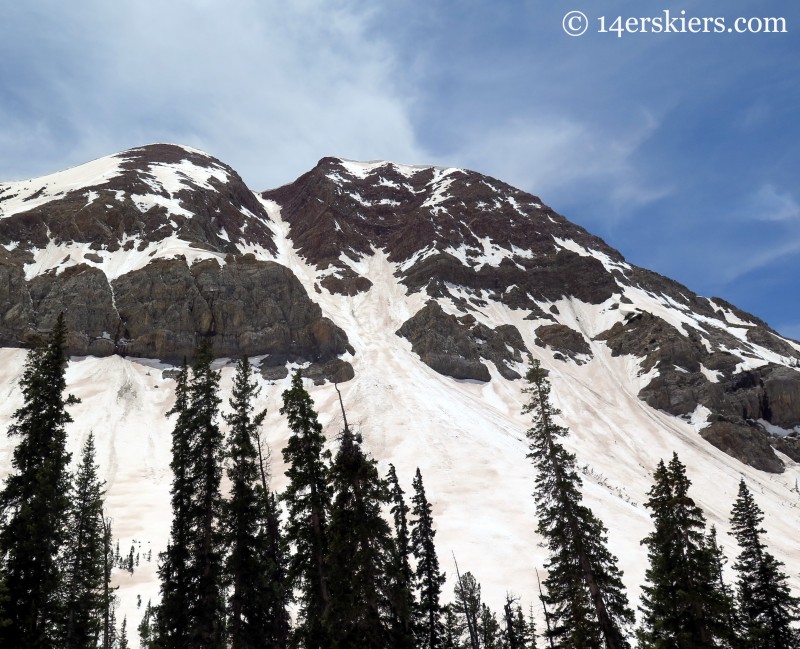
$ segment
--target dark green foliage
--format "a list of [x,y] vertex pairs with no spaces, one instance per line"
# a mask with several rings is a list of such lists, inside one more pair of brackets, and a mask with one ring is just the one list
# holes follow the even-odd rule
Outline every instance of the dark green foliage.
[[130,649],[127,636],[127,619],[125,616],[122,623],[120,633],[117,642],[116,649]]
[[558,647],[621,649],[628,646],[625,636],[627,629],[633,622],[633,614],[629,607],[616,558],[607,550],[607,531],[601,521],[583,504],[580,490],[582,482],[575,469],[575,456],[568,452],[558,440],[569,432],[553,420],[560,412],[551,406],[549,399],[550,387],[545,372],[534,359],[526,376],[529,386],[523,390],[530,395],[530,401],[523,407],[523,413],[531,413],[533,425],[526,433],[530,442],[530,455],[537,472],[535,490],[538,518],[538,531],[545,539],[549,552],[546,602],[550,611],[550,636]]
[[650,497],[646,503],[654,522],[654,531],[641,542],[648,547],[649,568],[646,573],[647,584],[643,588],[642,603],[643,623],[638,635],[640,647],[673,648],[729,647],[731,642],[729,628],[732,612],[719,575],[719,558],[715,540],[711,541],[705,534],[705,519],[701,510],[688,495],[690,482],[686,475],[685,467],[674,454],[668,466],[660,462],[654,474],[654,485],[648,493]]
[[442,646],[444,631],[441,620],[442,608],[440,602],[441,588],[445,580],[445,575],[439,571],[439,564],[434,542],[435,532],[433,526],[432,507],[427,499],[420,471],[418,467],[412,485],[414,492],[412,500],[411,547],[416,561],[415,582],[419,591],[418,606],[416,613],[417,642],[420,649],[437,649]]
[[157,610],[152,606],[150,601],[148,601],[141,621],[138,627],[138,631],[140,639],[140,645],[141,649],[158,649],[156,633],[157,615]]
[[211,370],[211,351],[206,347],[199,349],[190,376],[185,362],[178,376],[175,405],[168,414],[178,414],[173,434],[173,457],[171,465],[173,472],[172,498],[173,514],[170,543],[162,555],[159,570],[162,586],[162,601],[158,616],[159,641],[165,649],[180,648],[190,646],[194,649],[218,649],[224,646],[225,638],[223,586],[222,581],[223,555],[222,532],[220,526],[222,503],[220,488],[222,469],[223,437],[217,422],[219,403],[219,373]]
[[484,649],[503,649],[502,644],[502,639],[501,628],[495,615],[486,604],[481,604],[479,623],[478,630],[480,641],[480,646]]
[[245,356],[238,364],[230,404],[233,414],[223,416],[230,428],[227,452],[229,463],[227,474],[231,484],[230,499],[225,503],[224,530],[227,550],[226,577],[231,591],[227,603],[228,640],[232,649],[278,648],[285,645],[288,625],[287,599],[285,577],[281,572],[280,557],[275,557],[275,549],[280,546],[279,529],[275,504],[262,480],[262,471],[268,471],[260,463],[258,449],[258,431],[266,415],[266,410],[254,414],[253,402],[259,392],[257,385],[251,378],[252,371],[248,360]]
[[116,603],[115,588],[111,588],[110,584],[111,578],[111,573],[116,562],[116,556],[113,548],[111,519],[103,515],[102,519],[103,533],[102,541],[103,545],[103,581],[102,604],[102,620],[101,645],[103,649],[111,649],[115,632],[112,619],[114,608]]
[[190,610],[192,616],[191,643],[195,649],[218,649],[224,647],[225,639],[223,588],[222,579],[223,557],[222,533],[220,526],[222,503],[220,488],[222,473],[223,437],[217,421],[219,405],[219,373],[212,370],[210,349],[203,347],[199,351],[192,369],[192,380],[189,386],[190,409],[192,416],[191,452],[192,456],[191,472],[195,489],[189,510],[191,524],[188,530],[188,546],[190,553],[190,583],[192,587]]
[[346,423],[340,438],[340,445],[330,470],[330,480],[334,495],[330,511],[328,565],[330,603],[325,619],[331,649],[381,649],[391,645],[391,630],[388,623],[388,593],[387,572],[391,558],[392,542],[390,528],[381,515],[381,508],[390,501],[386,484],[379,476],[375,461],[366,455],[361,446],[361,436],[352,432]]
[[413,649],[415,642],[413,631],[413,615],[415,608],[413,581],[413,573],[410,563],[410,541],[407,518],[410,509],[405,503],[403,491],[399,484],[394,465],[390,464],[388,477],[395,537],[389,566],[390,596],[392,647],[399,649]]
[[532,615],[530,621],[526,620],[521,607],[510,595],[507,594],[503,609],[503,630],[502,632],[505,649],[536,649],[535,628],[535,624]]
[[0,534],[0,558],[9,595],[6,613],[11,622],[0,633],[0,645],[11,647],[45,647],[56,642],[63,619],[63,610],[59,601],[63,586],[60,556],[66,538],[70,501],[70,454],[66,452],[66,425],[72,421],[65,407],[79,402],[71,395],[64,397],[67,356],[64,349],[66,331],[63,316],[59,317],[47,344],[29,351],[20,384],[24,403],[15,413],[7,434],[19,438],[11,463],[13,471],[7,478],[0,496],[1,529]]
[[458,576],[455,587],[455,600],[453,605],[457,621],[457,628],[462,629],[462,644],[473,649],[479,649],[481,632],[481,614],[482,610],[481,593],[481,587],[470,571]]
[[448,604],[443,607],[442,612],[442,623],[443,633],[441,649],[461,649],[461,644],[460,639],[463,633],[458,621],[453,604]]
[[291,388],[283,393],[283,406],[280,412],[286,415],[292,433],[283,451],[284,460],[288,467],[286,472],[289,482],[282,497],[288,508],[289,521],[286,528],[286,537],[294,550],[288,565],[290,583],[298,591],[300,607],[295,633],[295,642],[306,649],[326,649],[328,645],[323,620],[326,616],[330,600],[327,567],[328,545],[327,529],[331,499],[326,462],[331,454],[323,449],[325,440],[311,397],[303,386],[300,370],[293,376]]
[[102,630],[105,608],[104,602],[106,550],[104,540],[103,497],[103,485],[97,475],[98,468],[95,464],[94,436],[90,434],[83,448],[81,461],[75,477],[67,533],[67,542],[64,554],[64,600],[65,614],[62,647],[70,648],[95,649]]
[[732,510],[731,525],[741,551],[734,564],[734,569],[738,572],[737,590],[743,637],[746,647],[756,649],[788,649],[800,646],[800,632],[791,624],[799,619],[798,599],[792,596],[787,583],[787,576],[782,570],[783,565],[768,552],[760,536],[766,532],[762,527],[763,513],[756,503],[742,478],[739,485],[738,497]]
[[161,602],[157,610],[157,634],[164,649],[176,649],[188,646],[191,626],[189,602],[190,598],[190,567],[189,530],[191,525],[190,506],[195,488],[195,480],[192,471],[192,446],[193,414],[190,408],[189,384],[190,372],[185,358],[176,380],[175,403],[167,415],[178,415],[172,434],[172,459],[170,465],[173,476],[171,491],[172,517],[170,540],[165,551],[161,553],[158,571],[161,584]]

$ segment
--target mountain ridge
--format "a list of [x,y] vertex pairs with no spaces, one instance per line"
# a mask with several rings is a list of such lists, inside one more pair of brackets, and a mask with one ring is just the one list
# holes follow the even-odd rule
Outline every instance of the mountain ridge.
[[[419,465],[434,509],[441,557],[455,555],[482,583],[487,601],[498,608],[508,589],[534,602],[535,574],[519,565],[541,565],[546,553],[534,531],[533,472],[528,459],[520,380],[529,353],[551,373],[554,403],[571,432],[566,445],[579,459],[586,501],[608,526],[611,550],[619,557],[634,602],[647,565],[639,542],[649,531],[650,519],[643,505],[657,461],[678,451],[693,481],[692,495],[720,531],[720,543],[733,558],[727,519],[741,476],[754,486],[776,556],[796,567],[800,466],[794,457],[796,360],[800,347],[724,301],[700,297],[675,282],[631,265],[578,234],[571,238],[568,222],[531,197],[530,212],[541,215],[541,228],[525,221],[503,193],[494,196],[501,206],[458,219],[442,211],[452,203],[476,206],[483,196],[460,196],[451,182],[437,204],[434,172],[414,180],[426,193],[400,206],[362,205],[351,194],[370,202],[366,185],[379,185],[381,164],[340,184],[325,176],[349,173],[333,159],[323,157],[319,191],[304,184],[253,194],[258,212],[209,186],[153,193],[151,205],[108,191],[108,214],[122,213],[122,230],[80,226],[36,243],[10,238],[19,229],[9,218],[39,226],[72,209],[58,196],[33,211],[0,218],[0,336],[0,421],[7,421],[22,399],[16,382],[32,335],[45,333],[61,309],[73,330],[67,388],[84,401],[74,409],[69,444],[74,453],[93,429],[111,514],[123,546],[134,539],[158,553],[169,537],[169,446],[176,351],[190,352],[201,338],[214,341],[225,399],[230,393],[233,357],[247,350],[259,372],[268,441],[275,452],[284,446],[289,432],[278,413],[291,370],[302,367],[330,443],[334,447],[340,409],[330,380],[338,382],[351,424],[359,428],[383,475],[392,461],[406,490]],[[460,237],[448,237],[444,226],[430,249],[400,259],[378,245],[363,217],[391,207],[407,209],[413,223],[436,217],[452,225]],[[309,211],[308,242],[332,231],[339,212],[345,237],[354,239],[352,255],[310,254],[300,243],[302,211],[283,205],[295,190],[298,203],[319,204],[317,230]],[[158,598],[155,564],[145,564],[133,575],[116,575],[124,613],[137,620],[136,596]],[[201,201],[204,194],[229,206],[224,224]],[[13,439],[0,439],[0,476],[9,470]],[[273,452],[273,485],[280,490],[285,483],[281,454]],[[407,252],[416,247],[378,223],[385,238]],[[523,226],[503,226],[494,240],[489,229],[514,212]],[[196,209],[203,228],[182,222],[180,210]],[[153,154],[135,174],[155,164],[181,165],[183,152],[174,150],[179,162],[166,163]],[[154,223],[158,237],[135,237],[138,226]],[[273,243],[264,246],[246,235],[251,226]],[[8,199],[8,183],[0,183],[0,209]],[[119,231],[136,240],[126,251]],[[105,201],[94,199],[101,224]],[[513,244],[529,237],[532,245],[524,250]],[[792,573],[792,588],[800,592],[800,580]]]

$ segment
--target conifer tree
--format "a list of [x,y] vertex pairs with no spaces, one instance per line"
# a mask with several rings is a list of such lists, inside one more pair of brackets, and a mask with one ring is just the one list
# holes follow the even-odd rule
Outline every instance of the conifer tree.
[[157,614],[156,610],[152,605],[150,600],[148,600],[142,619],[138,627],[138,632],[140,639],[140,645],[141,649],[157,649],[156,624]]
[[544,538],[550,553],[547,566],[549,574],[545,582],[550,613],[550,637],[561,647],[621,649],[629,646],[625,636],[633,620],[616,558],[607,550],[607,531],[601,521],[583,504],[580,490],[582,482],[575,469],[575,456],[567,451],[558,440],[569,432],[554,420],[561,413],[550,404],[550,387],[546,372],[534,359],[526,375],[529,386],[523,390],[530,395],[530,400],[523,408],[523,413],[531,413],[533,426],[526,432],[531,444],[529,455],[537,471],[535,490],[538,518],[538,531]]
[[386,482],[379,477],[375,461],[363,452],[361,436],[350,429],[345,416],[339,447],[330,470],[330,482],[334,495],[330,510],[328,534],[328,571],[330,594],[330,603],[325,619],[331,649],[381,649],[392,645],[391,629],[387,623],[389,605],[387,599],[389,588],[387,576],[392,546],[390,527],[381,515],[381,508],[390,501]]
[[645,504],[651,511],[655,530],[641,542],[647,546],[650,565],[646,573],[647,584],[643,588],[642,602],[643,624],[638,634],[640,646],[644,648],[679,647],[730,647],[727,625],[731,611],[726,606],[723,590],[719,585],[715,553],[705,534],[705,519],[701,510],[687,494],[691,483],[686,475],[685,467],[675,454],[667,467],[661,461],[654,473],[654,485],[648,493],[650,497]]
[[229,459],[228,475],[231,485],[230,498],[225,505],[225,544],[228,549],[226,576],[231,592],[227,602],[228,639],[231,649],[277,648],[284,645],[286,638],[277,627],[273,615],[286,619],[285,598],[280,599],[285,587],[280,581],[270,536],[274,503],[261,480],[261,468],[257,451],[258,431],[266,415],[266,410],[254,414],[253,402],[259,393],[248,358],[244,357],[238,363],[230,403],[233,413],[223,416],[230,428],[227,455]]
[[535,626],[532,615],[530,622],[526,621],[522,608],[515,600],[512,596],[507,594],[503,609],[504,611],[504,626],[503,635],[506,649],[536,649],[535,632]]
[[103,529],[103,581],[102,604],[102,636],[101,648],[106,649],[111,649],[113,632],[112,616],[116,600],[114,592],[117,589],[110,586],[111,574],[116,562],[114,549],[112,543],[112,520],[103,514],[101,518]]
[[290,557],[288,569],[290,582],[298,592],[300,607],[295,632],[295,643],[307,649],[326,649],[328,645],[323,621],[326,617],[330,601],[328,578],[328,521],[331,499],[326,461],[330,459],[330,452],[324,450],[325,439],[311,397],[303,386],[301,373],[299,369],[293,377],[291,387],[283,393],[283,406],[279,412],[287,416],[289,427],[292,433],[282,452],[287,468],[288,485],[282,496],[287,505],[289,518],[285,534],[295,553]]
[[155,633],[164,649],[177,649],[189,646],[191,623],[190,615],[189,532],[191,524],[190,504],[195,491],[195,477],[192,471],[192,451],[193,413],[190,407],[189,385],[190,375],[188,364],[185,358],[176,379],[175,403],[166,416],[178,415],[172,434],[172,459],[170,465],[173,476],[171,491],[172,519],[169,543],[165,551],[161,553],[158,570],[161,586],[161,602],[157,608]]
[[441,649],[461,649],[462,645],[460,641],[463,631],[459,624],[456,613],[452,604],[447,604],[442,609],[442,623],[443,633]]
[[130,649],[127,636],[127,619],[128,618],[124,617],[121,627],[116,649]]
[[223,550],[221,526],[222,502],[220,487],[222,472],[223,438],[217,420],[219,405],[219,373],[211,369],[211,350],[203,345],[197,352],[190,374],[185,361],[177,377],[176,402],[168,414],[178,414],[173,434],[171,467],[173,471],[172,497],[173,519],[169,544],[161,559],[159,574],[161,579],[162,601],[158,613],[157,632],[160,644],[166,649],[176,649],[190,646],[197,649],[218,649],[224,646],[225,636],[223,586],[222,582]]
[[739,609],[742,620],[744,645],[754,649],[788,649],[800,646],[800,631],[791,625],[800,619],[799,600],[792,596],[787,581],[787,576],[782,570],[783,565],[768,552],[761,538],[765,531],[762,527],[763,513],[756,503],[743,478],[739,485],[738,497],[732,509],[731,525],[741,551],[733,566],[739,575],[737,580]]
[[440,573],[438,559],[434,542],[435,532],[433,525],[432,507],[427,499],[420,471],[418,467],[412,485],[414,492],[412,499],[411,548],[416,560],[415,580],[419,595],[416,615],[417,641],[420,649],[438,649],[442,646],[443,630],[441,619],[442,607],[440,603],[441,588],[445,580],[445,575]]
[[102,629],[105,610],[104,603],[106,550],[104,540],[103,499],[103,484],[98,477],[95,456],[94,436],[90,434],[83,447],[81,461],[75,477],[64,558],[65,573],[64,578],[64,601],[65,611],[63,645],[65,649],[94,649]]
[[66,450],[66,425],[73,421],[66,409],[79,401],[71,395],[64,397],[67,356],[65,351],[66,331],[63,314],[58,317],[47,344],[29,351],[20,384],[24,404],[14,412],[8,435],[19,439],[11,461],[13,471],[7,478],[0,496],[0,561],[3,565],[5,583],[9,593],[6,615],[12,622],[0,631],[0,645],[11,647],[43,647],[55,644],[63,614],[59,601],[62,587],[61,553],[66,536],[71,478],[68,468],[71,456]]
[[410,542],[407,517],[410,510],[404,499],[404,492],[400,486],[394,465],[390,464],[388,478],[391,502],[391,510],[394,526],[394,541],[390,566],[390,603],[392,619],[392,646],[398,649],[413,649],[415,645],[413,630],[413,615],[415,608],[413,584],[413,573],[410,563]]
[[496,616],[486,604],[482,602],[480,611],[479,628],[480,646],[484,649],[502,649],[502,637],[500,624],[498,622]]
[[467,634],[467,646],[473,649],[479,649],[481,632],[481,621],[480,617],[482,612],[481,587],[471,572],[467,572],[462,575],[458,574],[455,590],[455,598],[454,605],[459,627],[465,630]]
[[192,368],[192,380],[189,386],[190,409],[192,417],[192,433],[190,449],[192,454],[191,473],[193,477],[195,490],[189,506],[191,524],[188,530],[188,546],[190,553],[189,573],[191,586],[190,611],[192,616],[191,645],[196,649],[223,649],[225,642],[223,583],[223,542],[220,524],[222,513],[222,498],[220,489],[224,438],[217,422],[220,399],[219,394],[219,373],[211,369],[211,349],[204,345],[199,350]]

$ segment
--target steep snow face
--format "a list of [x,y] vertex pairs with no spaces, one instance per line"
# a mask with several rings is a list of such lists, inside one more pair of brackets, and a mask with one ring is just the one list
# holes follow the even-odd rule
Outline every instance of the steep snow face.
[[[798,346],[775,336],[753,318],[722,301],[701,299],[682,287],[627,264],[618,253],[520,191],[464,171],[329,159],[300,184],[248,199],[228,167],[181,162],[193,152],[170,150],[159,154],[157,163],[136,163],[154,171],[147,214],[168,216],[152,223],[159,236],[146,229],[127,234],[113,246],[53,238],[31,247],[20,237],[5,246],[11,255],[24,253],[28,278],[75,261],[97,265],[111,278],[146,264],[149,259],[184,254],[189,262],[211,256],[223,265],[227,254],[247,254],[288,267],[326,315],[346,332],[355,353],[346,355],[356,378],[340,385],[349,422],[358,428],[383,474],[392,462],[409,497],[415,468],[420,467],[436,521],[439,558],[449,577],[444,593],[449,599],[453,586],[452,555],[481,582],[486,601],[498,611],[508,590],[533,606],[543,628],[534,568],[542,574],[547,555],[537,534],[533,489],[535,475],[528,459],[522,381],[508,381],[486,360],[490,381],[456,380],[433,371],[396,331],[434,298],[446,314],[491,329],[513,324],[528,351],[550,372],[554,401],[571,433],[565,443],[576,456],[584,482],[585,501],[608,526],[610,547],[619,558],[634,608],[647,565],[640,542],[651,530],[645,503],[656,463],[677,451],[693,483],[691,494],[720,533],[721,545],[731,561],[737,552],[727,521],[740,478],[745,477],[764,513],[770,548],[787,566],[793,590],[800,595],[800,551],[795,534],[800,520],[800,465],[779,452],[786,471],[766,474],[734,459],[700,438],[712,410],[699,403],[679,417],[649,406],[638,395],[655,380],[671,374],[695,376],[719,386],[747,369],[792,365]],[[98,461],[107,483],[107,503],[123,555],[134,544],[141,561],[133,575],[117,571],[122,616],[137,624],[148,599],[158,600],[156,554],[166,546],[171,515],[169,506],[171,421],[164,416],[174,402],[174,381],[162,373],[168,367],[150,359],[73,357],[67,372],[68,389],[83,401],[71,409],[70,447],[75,457],[90,430],[97,437]],[[282,490],[286,482],[281,452],[290,433],[279,410],[289,378],[271,381],[258,377],[263,390],[256,408],[268,408],[265,430],[272,450],[273,488]],[[8,422],[21,401],[18,383],[24,359],[22,350],[0,348],[0,421]],[[186,193],[189,185],[204,199],[217,195],[217,183],[233,183],[243,198],[229,209],[243,216],[207,219]],[[332,449],[342,420],[334,386],[308,384]],[[89,184],[78,187],[81,209],[98,208],[125,191],[121,204],[143,216],[129,196],[144,191]],[[584,340],[585,350],[567,359],[542,329],[555,326]],[[689,333],[707,358],[696,368],[676,365],[670,349],[686,350]],[[328,289],[331,275],[370,280],[351,292]],[[0,478],[9,473],[15,439],[0,438]],[[230,394],[234,362],[220,358],[225,409]],[[777,427],[765,419],[761,426],[785,436],[792,427]],[[634,345],[642,322],[649,322],[641,344]],[[523,374],[526,364],[511,362],[511,368]],[[155,200],[177,201],[173,210]]]

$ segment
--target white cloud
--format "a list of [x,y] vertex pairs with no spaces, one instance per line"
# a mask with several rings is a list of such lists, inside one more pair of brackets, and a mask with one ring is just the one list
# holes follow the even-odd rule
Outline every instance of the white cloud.
[[458,155],[479,169],[540,195],[549,202],[561,195],[578,190],[584,195],[599,186],[603,187],[603,195],[615,210],[616,215],[604,214],[609,218],[618,218],[620,212],[647,204],[666,196],[672,191],[668,184],[651,182],[636,166],[635,157],[639,148],[658,127],[658,123],[650,114],[643,114],[641,122],[622,133],[613,133],[573,118],[563,117],[542,117],[514,120],[472,139]]
[[787,221],[800,220],[800,205],[791,194],[778,191],[773,185],[767,184],[762,186],[754,196],[751,202],[751,208],[756,219],[767,221]]
[[[122,3],[93,2],[76,5],[51,4],[51,12],[29,13],[20,9],[8,29],[5,49],[18,53],[13,72],[18,79],[36,79],[29,86],[20,82],[16,103],[0,106],[0,142],[11,145],[5,160],[31,159],[31,152],[48,150],[49,167],[35,170],[40,174],[57,170],[52,165],[68,166],[125,148],[155,141],[176,141],[205,149],[235,167],[255,189],[292,180],[326,154],[363,158],[387,157],[411,161],[427,158],[417,142],[409,116],[408,101],[397,87],[398,65],[394,52],[370,28],[370,13],[360,4],[343,0],[308,0],[280,3],[241,0],[233,3],[141,0]],[[60,143],[62,162],[53,162],[54,141]],[[32,113],[38,113],[39,128],[34,127]],[[15,37],[11,30],[27,32]]]

